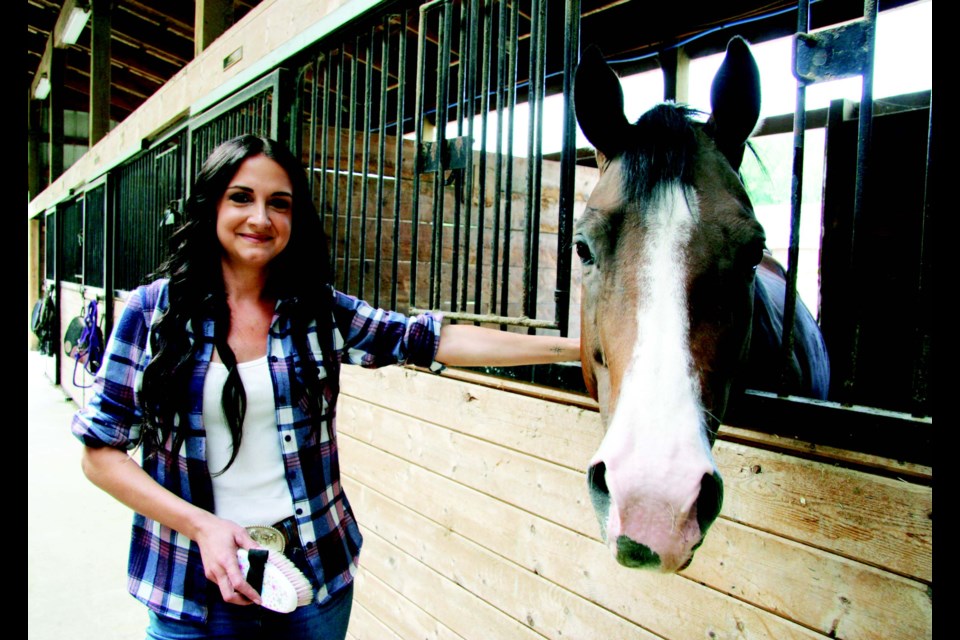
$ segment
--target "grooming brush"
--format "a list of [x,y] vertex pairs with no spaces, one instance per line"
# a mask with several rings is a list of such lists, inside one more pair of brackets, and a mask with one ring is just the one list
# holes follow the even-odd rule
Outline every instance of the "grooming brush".
[[[297,608],[311,603],[313,598],[313,589],[305,575],[283,554],[274,550],[258,549],[238,549],[237,555],[241,570],[261,596],[261,606],[280,613],[289,613]],[[262,582],[259,586],[254,582]]]

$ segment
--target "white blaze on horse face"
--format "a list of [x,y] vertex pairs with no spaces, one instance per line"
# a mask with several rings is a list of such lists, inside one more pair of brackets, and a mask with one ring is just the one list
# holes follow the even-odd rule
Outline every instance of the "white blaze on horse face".
[[646,228],[642,258],[635,275],[638,279],[637,338],[625,371],[607,431],[594,461],[605,464],[605,481],[611,496],[606,538],[615,550],[621,535],[659,554],[663,571],[674,571],[686,563],[703,534],[697,521],[696,505],[704,475],[716,473],[705,430],[699,383],[690,355],[684,261],[685,247],[697,222],[695,194],[691,191],[686,196],[679,185],[663,191],[656,210],[645,214]]

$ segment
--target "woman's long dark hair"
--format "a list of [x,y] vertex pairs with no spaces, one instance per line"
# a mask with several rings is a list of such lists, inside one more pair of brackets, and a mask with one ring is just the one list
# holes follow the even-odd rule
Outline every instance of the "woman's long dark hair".
[[[332,412],[338,391],[338,362],[333,353],[332,320],[332,276],[326,239],[301,162],[276,140],[246,134],[225,142],[212,151],[201,168],[185,208],[185,222],[171,237],[171,254],[155,275],[169,278],[169,306],[151,333],[152,360],[144,371],[140,399],[146,419],[141,440],[158,448],[173,435],[173,453],[177,454],[185,438],[191,405],[190,386],[195,364],[195,356],[202,343],[202,327],[205,319],[213,318],[215,346],[228,372],[221,403],[231,432],[233,451],[224,471],[235,461],[241,441],[246,398],[234,355],[226,341],[230,325],[230,314],[223,282],[220,243],[216,234],[217,205],[244,160],[261,154],[277,162],[285,171],[293,187],[291,237],[285,249],[270,262],[264,294],[288,304],[293,340],[301,365],[304,397],[315,417],[321,414],[323,390],[317,365],[309,354],[307,328],[314,319],[326,374],[329,407]],[[192,347],[187,332],[188,323],[195,338]]]

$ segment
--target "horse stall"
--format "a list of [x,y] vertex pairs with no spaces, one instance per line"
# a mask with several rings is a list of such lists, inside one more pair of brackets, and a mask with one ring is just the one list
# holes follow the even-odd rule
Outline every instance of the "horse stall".
[[[933,462],[930,351],[929,251],[888,253],[888,237],[898,229],[922,245],[929,233],[928,132],[932,130],[932,97],[902,107],[841,103],[797,117],[763,119],[755,136],[822,127],[827,135],[818,308],[834,374],[826,400],[766,388],[744,390],[718,428],[711,453],[723,485],[720,511],[688,566],[666,573],[622,566],[607,545],[587,482],[608,423],[576,364],[515,369],[343,368],[337,430],[343,482],[365,537],[348,637],[360,640],[390,638],[510,639],[743,638],[932,638]],[[245,130],[284,140],[302,156],[330,242],[338,288],[381,306],[411,313],[439,309],[447,320],[539,334],[582,335],[581,275],[574,231],[601,176],[592,148],[578,140],[571,96],[581,50],[598,41],[623,75],[661,68],[666,99],[682,99],[687,58],[722,52],[734,34],[755,42],[822,29],[836,41],[872,33],[876,4],[825,0],[818,3],[718,3],[724,7],[665,9],[670,19],[645,22],[629,33],[612,26],[637,22],[637,2],[436,0],[428,3],[386,1],[327,31],[241,87],[149,138],[138,153],[114,164],[103,182],[88,168],[88,187],[46,210],[47,282],[56,285],[61,333],[91,298],[99,300],[105,336],[129,291],[159,264],[198,163],[217,142]],[[877,168],[891,163],[908,119],[913,151],[907,212],[860,229],[887,195],[864,196],[855,170],[865,153]],[[883,286],[910,301],[916,314],[879,317],[839,283],[886,261]],[[294,22],[297,3],[275,2],[243,24],[249,32],[279,38],[267,25]],[[89,380],[59,349],[56,381],[82,405]],[[885,364],[873,356],[881,339],[895,331],[910,333]],[[863,118],[875,125],[874,149],[861,150]],[[551,97],[563,98],[559,124],[544,116]],[[788,272],[797,272],[797,246],[786,248]],[[795,281],[788,284],[788,310],[798,303]],[[210,51],[223,59],[230,43]],[[873,73],[860,59],[857,72]]]
[[[754,392],[731,422],[721,427],[713,452],[725,484],[722,512],[690,566],[673,576],[618,566],[603,543],[584,480],[604,434],[597,404],[581,392],[541,384],[551,371],[506,380],[463,371],[431,372],[410,369],[344,370],[338,430],[346,484],[366,540],[351,632],[352,637],[573,638],[806,637],[911,638],[932,636],[932,468],[921,444],[906,457],[892,446],[863,446],[870,429],[912,428],[924,434],[930,420],[907,418],[896,428],[882,412]],[[474,3],[429,3],[416,20],[403,13],[324,51],[301,74],[309,136],[303,145],[306,165],[328,168],[316,185],[344,288],[407,310],[442,309],[450,319],[524,331],[580,333],[579,269],[568,266],[573,228],[599,178],[582,153],[515,157],[507,145],[540,147],[544,131],[533,128],[518,144],[507,130],[528,110],[533,123],[546,91],[570,93],[570,76],[550,72],[575,35],[543,16],[545,4],[500,6],[473,28]],[[400,144],[381,123],[379,134],[367,133],[371,120],[403,121],[404,100],[414,103],[412,123]],[[416,82],[402,76],[403,34],[418,35]],[[520,68],[529,74],[482,92],[470,91],[478,76],[516,78]],[[328,112],[346,109],[337,97],[322,100],[331,90],[357,109],[342,119],[328,119]],[[414,93],[379,93],[376,87],[417,87]],[[508,32],[515,40],[497,49],[497,32]],[[395,75],[365,72],[398,64]],[[477,138],[488,141],[471,151],[465,146]],[[536,67],[538,45],[546,70]]]

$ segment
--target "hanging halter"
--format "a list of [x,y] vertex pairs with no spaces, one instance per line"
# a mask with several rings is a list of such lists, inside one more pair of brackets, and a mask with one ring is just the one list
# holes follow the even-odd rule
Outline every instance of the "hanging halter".
[[83,385],[77,382],[77,371],[82,364],[88,373],[95,375],[100,367],[103,354],[103,342],[102,333],[98,325],[98,318],[97,301],[94,299],[89,301],[84,318],[84,327],[77,342],[76,348],[72,354],[75,360],[75,364],[73,380],[74,385],[80,388],[90,388],[93,383],[89,385]]

